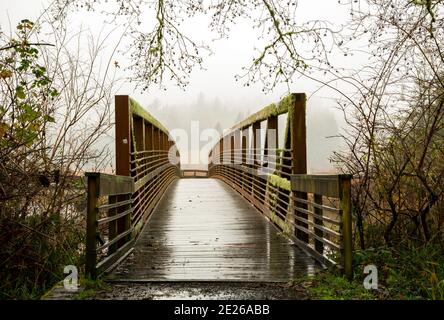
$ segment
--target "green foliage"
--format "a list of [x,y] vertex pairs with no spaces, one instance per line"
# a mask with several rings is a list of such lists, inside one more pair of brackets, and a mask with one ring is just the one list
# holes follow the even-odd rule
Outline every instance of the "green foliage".
[[301,283],[307,290],[311,299],[324,300],[370,300],[377,299],[377,292],[365,289],[362,283],[356,279],[352,281],[348,281],[345,277],[333,272],[319,272],[313,277],[304,279]]
[[155,126],[161,130],[165,133],[168,134],[168,130],[163,126],[163,124],[154,117],[134,99],[130,98],[130,104],[131,112],[136,114],[143,118],[147,121]]
[[[61,221],[60,217],[56,215],[46,218],[36,215],[27,218],[20,223],[21,227],[9,220],[1,218],[0,223],[2,234],[0,238],[4,247],[0,253],[2,259],[0,263],[0,299],[37,299],[57,282],[64,277],[63,272],[64,266],[69,265],[83,266],[83,257],[78,249],[84,244],[84,224],[77,225],[74,221]],[[19,243],[20,247],[15,248],[15,252],[10,251]],[[5,240],[14,237],[18,241]]]
[[[396,247],[389,248],[385,246],[354,251],[354,279],[350,282],[335,269],[322,271],[311,277],[300,278],[296,283],[305,287],[311,299],[325,299],[329,300],[356,299],[362,300],[375,299],[421,299],[444,300],[444,242],[442,238],[437,237],[425,245],[420,245],[409,243],[401,243]],[[364,267],[371,264],[376,266],[378,271],[378,289],[367,290],[362,283],[367,275],[363,273]]]
[[[60,166],[50,160],[45,151],[48,147],[44,142],[47,125],[56,121],[52,109],[59,92],[53,86],[51,77],[44,66],[40,47],[31,40],[35,31],[34,23],[28,20],[23,20],[17,25],[15,37],[8,38],[2,33],[0,49],[0,92],[3,104],[0,108],[0,285],[0,299],[35,299],[63,277],[63,267],[69,264],[81,266],[81,247],[84,242],[84,222],[64,200],[64,193],[73,198],[76,194],[59,180],[51,177],[54,168],[60,173]],[[54,181],[54,186],[50,186],[50,180]]]
[[54,87],[45,67],[39,63],[40,55],[37,45],[31,44],[30,37],[34,27],[34,23],[28,20],[22,20],[17,26],[17,38],[10,39],[8,46],[1,51],[0,60],[0,79],[5,87],[14,88],[13,94],[8,97],[11,103],[9,108],[1,110],[0,117],[1,121],[0,136],[0,142],[3,147],[16,147],[21,145],[25,145],[29,146],[36,142],[46,123],[52,123],[56,121],[51,114],[51,110],[46,109],[47,101],[56,98],[59,93]]
[[273,186],[289,191],[291,191],[291,184],[289,180],[278,176],[276,175],[268,175],[267,180],[268,178],[268,183],[272,185]]
[[74,297],[75,300],[81,300],[88,299],[94,297],[99,290],[105,290],[109,288],[109,285],[104,282],[103,280],[99,279],[94,280],[90,279],[82,278],[80,280],[81,291],[75,296]]
[[[392,248],[382,247],[356,251],[354,255],[355,275],[362,275],[362,271],[365,265],[372,264],[376,265],[378,269],[379,284],[388,289],[390,297],[397,299],[444,299],[444,245],[441,239],[437,238],[424,245],[402,244]],[[360,280],[363,280],[363,276],[360,276]]]
[[253,114],[244,120],[240,123],[235,126],[239,128],[244,127],[250,125],[255,122],[262,121],[266,119],[271,116],[277,116],[284,113],[288,111],[290,118],[292,114],[292,110],[291,106],[294,104],[295,98],[294,94],[290,94],[283,98],[279,103],[275,104],[274,103],[269,105],[257,112]]

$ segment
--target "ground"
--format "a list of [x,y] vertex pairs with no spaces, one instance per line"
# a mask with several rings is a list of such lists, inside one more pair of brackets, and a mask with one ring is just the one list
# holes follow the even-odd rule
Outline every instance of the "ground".
[[128,282],[124,283],[118,283],[106,284],[100,289],[93,290],[86,294],[69,294],[61,287],[55,288],[52,293],[44,297],[47,299],[94,299],[105,300],[109,299],[116,300],[137,300],[141,299],[150,300],[175,299],[182,300],[211,300],[215,299],[226,300],[300,300],[308,299],[308,294],[305,288],[299,285],[295,285],[282,283],[255,283],[211,282],[144,282],[140,283],[134,282]]

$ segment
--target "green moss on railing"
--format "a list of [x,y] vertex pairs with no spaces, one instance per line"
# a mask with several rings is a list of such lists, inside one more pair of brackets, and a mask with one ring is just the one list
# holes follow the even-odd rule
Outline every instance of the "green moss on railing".
[[165,133],[168,134],[168,130],[164,127],[162,123],[159,121],[141,106],[138,102],[131,98],[130,99],[130,109],[132,113],[137,115],[143,118],[147,121],[155,126]]
[[253,123],[263,121],[272,116],[277,116],[281,114],[285,113],[292,109],[291,107],[295,102],[295,94],[290,94],[282,99],[279,103],[275,104],[275,103],[269,105],[260,110],[238,124],[233,127],[232,130],[247,127]]
[[268,183],[273,186],[278,187],[285,190],[290,191],[291,191],[291,185],[290,181],[284,178],[280,177],[276,175],[268,175]]

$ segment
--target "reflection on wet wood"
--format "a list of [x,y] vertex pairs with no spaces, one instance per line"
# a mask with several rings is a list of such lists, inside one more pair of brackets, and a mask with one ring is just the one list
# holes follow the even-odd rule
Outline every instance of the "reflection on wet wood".
[[142,232],[130,257],[108,277],[115,280],[154,281],[245,281],[286,282],[299,276],[313,273],[317,266],[312,258],[293,244],[238,194],[218,179],[180,179],[172,184]]

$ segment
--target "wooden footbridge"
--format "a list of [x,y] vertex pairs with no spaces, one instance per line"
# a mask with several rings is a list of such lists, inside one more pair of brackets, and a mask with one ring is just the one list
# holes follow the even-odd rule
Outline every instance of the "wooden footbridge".
[[[166,128],[128,96],[116,96],[116,175],[87,172],[88,194],[86,260],[86,273],[93,278],[102,275],[112,281],[288,281],[302,275],[311,274],[321,267],[333,264],[342,269],[348,277],[352,277],[352,240],[350,194],[351,177],[347,175],[307,175],[306,149],[305,94],[291,94],[276,104],[268,106],[235,126],[216,143],[209,154],[208,170],[181,170],[178,151]],[[286,121],[283,142],[279,145],[278,123]]]

